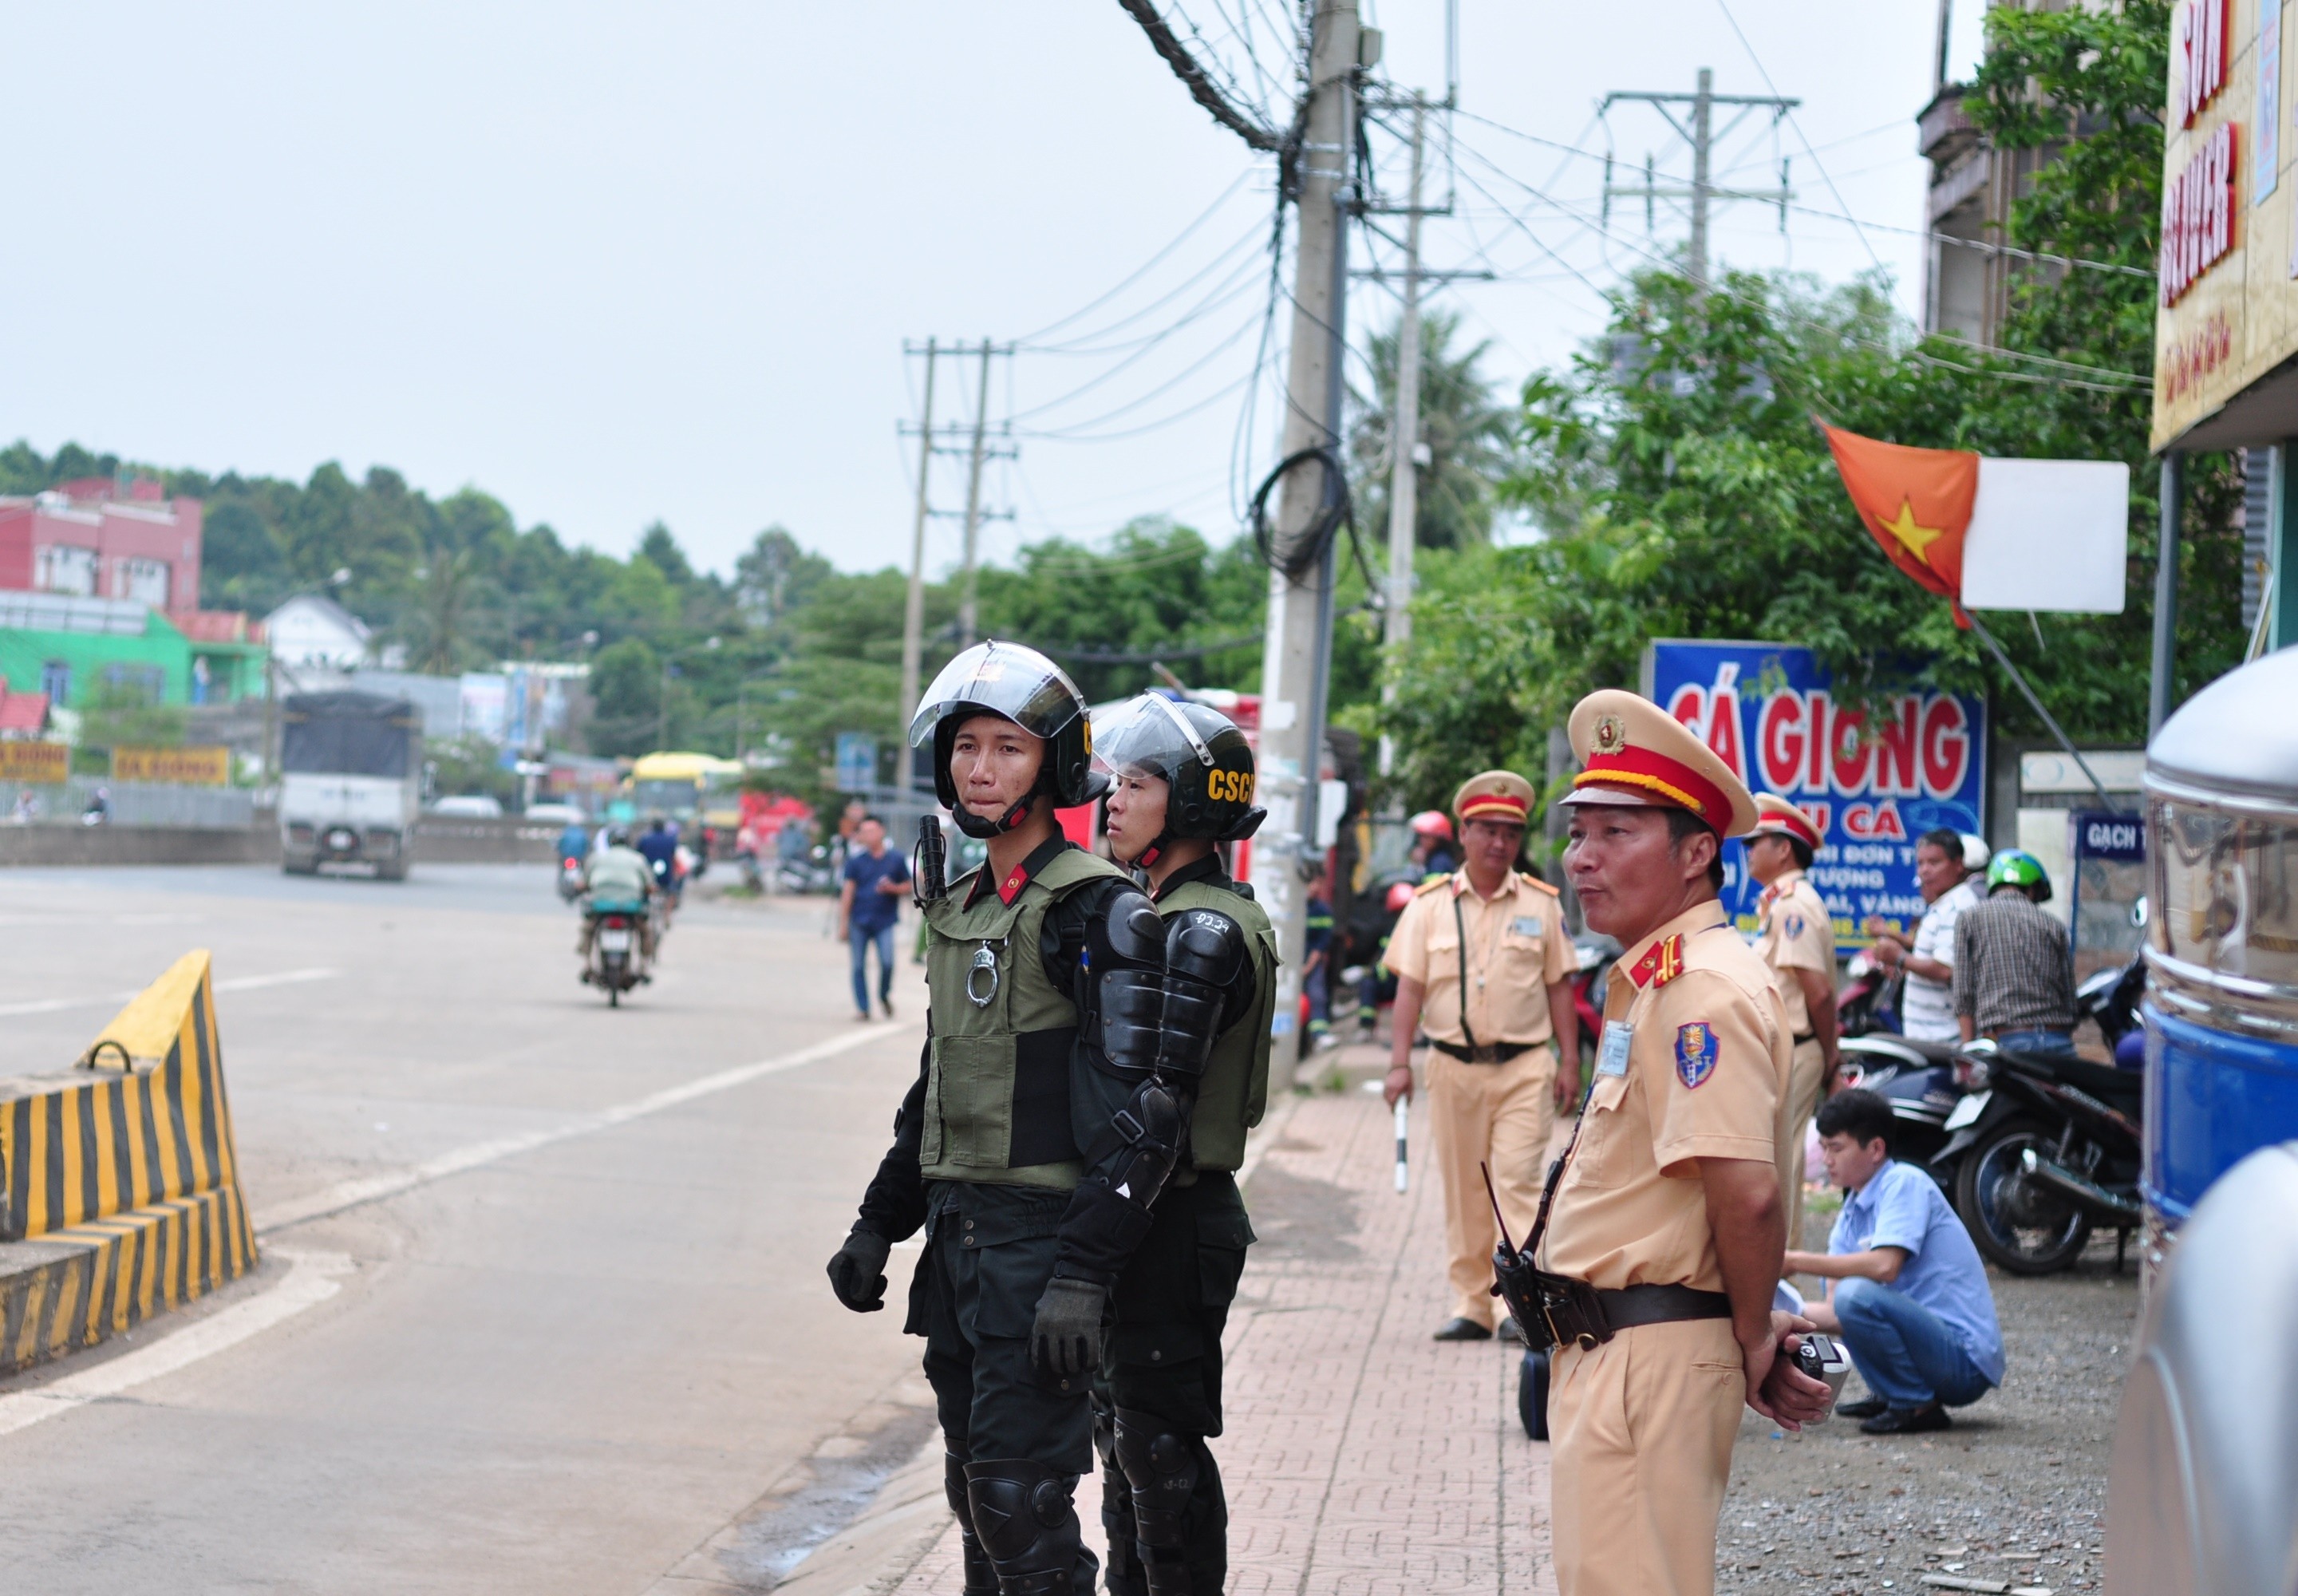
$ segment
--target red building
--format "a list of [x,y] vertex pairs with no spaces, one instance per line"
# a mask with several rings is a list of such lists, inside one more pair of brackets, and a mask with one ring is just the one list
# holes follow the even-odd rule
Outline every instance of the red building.
[[0,589],[135,600],[169,614],[198,611],[203,508],[197,499],[163,497],[159,483],[139,478],[123,486],[107,477],[76,480],[31,497],[0,496]]

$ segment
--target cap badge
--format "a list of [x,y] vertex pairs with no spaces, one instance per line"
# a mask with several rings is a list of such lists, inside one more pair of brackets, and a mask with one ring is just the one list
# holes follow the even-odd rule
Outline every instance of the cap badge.
[[1598,754],[1611,755],[1618,753],[1628,743],[1625,722],[1617,715],[1605,714],[1597,720],[1594,734],[1594,749]]

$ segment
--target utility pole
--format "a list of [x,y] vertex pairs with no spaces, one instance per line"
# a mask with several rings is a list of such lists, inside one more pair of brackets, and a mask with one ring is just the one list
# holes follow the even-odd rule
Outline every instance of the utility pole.
[[[1392,462],[1387,587],[1383,638],[1392,666],[1409,639],[1417,526],[1417,483],[1421,348],[1420,308],[1422,202],[1426,105],[1420,95],[1414,95],[1401,324],[1399,332],[1398,363],[1391,426]],[[1384,729],[1378,743],[1378,769],[1384,777],[1393,773],[1395,740]],[[1395,701],[1393,680],[1383,683],[1384,711]]]
[[1280,955],[1275,1021],[1278,1087],[1289,1084],[1294,1067],[1302,964],[1305,959],[1307,889],[1321,861],[1317,822],[1337,530],[1332,527],[1314,558],[1302,540],[1329,516],[1341,492],[1347,224],[1352,203],[1351,161],[1356,134],[1355,84],[1360,50],[1358,0],[1317,0],[1310,23],[1307,112],[1297,159],[1298,236],[1283,456],[1301,459],[1285,476],[1271,543],[1280,568],[1271,570],[1262,674],[1259,757],[1260,794],[1269,817],[1252,854],[1252,883],[1278,933]]
[[[938,345],[930,336],[924,351],[927,359],[920,439],[911,569],[905,601],[900,699],[896,716],[896,724],[905,735],[920,694],[925,533],[929,517],[933,404]],[[908,764],[904,762],[906,788]]]
[[977,404],[971,435],[968,494],[965,512],[963,550],[963,577],[959,614],[960,648],[971,647],[977,639],[978,534],[980,519],[980,493],[984,458],[993,343],[985,336],[980,345],[980,370]]
[[[1773,96],[1717,95],[1713,90],[1713,70],[1702,67],[1699,72],[1693,95],[1625,91],[1608,94],[1600,107],[1600,116],[1619,102],[1651,104],[1690,147],[1693,174],[1689,187],[1658,185],[1649,156],[1641,185],[1615,186],[1609,180],[1610,158],[1607,156],[1607,179],[1603,191],[1603,217],[1606,227],[1612,198],[1641,198],[1645,203],[1648,230],[1651,224],[1653,201],[1662,198],[1690,200],[1690,234],[1687,249],[1687,275],[1696,288],[1704,290],[1709,282],[1709,218],[1714,201],[1752,200],[1777,205],[1783,232],[1788,205],[1793,198],[1784,161],[1777,189],[1755,190],[1716,187],[1712,180],[1712,153],[1715,145],[1728,137],[1754,110],[1770,110],[1774,127],[1800,100]],[[1738,112],[1719,133],[1714,128],[1714,112],[1716,106],[1736,107]],[[1689,107],[1689,120],[1679,120],[1674,106]]]

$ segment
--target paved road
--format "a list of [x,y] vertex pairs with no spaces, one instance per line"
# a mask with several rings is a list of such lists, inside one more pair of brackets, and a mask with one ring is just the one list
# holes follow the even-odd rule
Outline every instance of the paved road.
[[243,1170],[267,1259],[260,1275],[127,1342],[0,1386],[0,1393],[79,1392],[114,1359],[127,1379],[178,1335],[227,1343],[262,1316],[280,1322],[120,1391],[0,1435],[10,1501],[0,1539],[0,1587],[26,1591],[701,1592],[764,1584],[930,1427],[897,1311],[856,1319],[833,1303],[822,1276],[916,1063],[922,990],[905,970],[897,1024],[857,1025],[821,904],[690,904],[654,985],[616,1013],[574,980],[573,918],[553,897],[548,867],[419,867],[409,883],[291,879],[257,868],[0,872],[0,1075],[52,1067],[79,1051],[120,1000],[193,946],[214,949],[219,1024]]

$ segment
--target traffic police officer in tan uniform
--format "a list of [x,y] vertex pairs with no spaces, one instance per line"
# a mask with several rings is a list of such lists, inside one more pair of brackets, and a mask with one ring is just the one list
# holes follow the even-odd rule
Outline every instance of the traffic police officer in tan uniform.
[[1790,1029],[1793,1052],[1780,1150],[1789,1245],[1801,1249],[1805,1187],[1803,1154],[1805,1134],[1819,1103],[1831,1091],[1838,1068],[1838,1036],[1835,1011],[1835,942],[1831,912],[1806,874],[1822,841],[1819,831],[1807,815],[1784,798],[1767,792],[1755,795],[1758,822],[1744,843],[1750,874],[1765,887],[1758,903],[1757,953],[1773,971]]
[[1561,1596],[1707,1596],[1713,1592],[1716,1526],[1742,1402],[1791,1429],[1825,1411],[1827,1387],[1793,1368],[1786,1335],[1811,1325],[1771,1309],[1785,1248],[1779,1158],[1781,1106],[1790,1081],[1791,1032],[1770,970],[1732,928],[1719,902],[1722,841],[1756,826],[1756,803],[1723,761],[1659,707],[1627,691],[1602,690],[1584,698],[1569,720],[1570,741],[1586,768],[1575,778],[1566,864],[1591,929],[1615,937],[1625,949],[1608,986],[1593,1087],[1554,1191],[1540,1267],[1591,1287],[1603,1330],[1554,1352],[1550,1402],[1555,1564]]
[[1492,1254],[1498,1237],[1480,1167],[1488,1164],[1512,1236],[1528,1233],[1557,1108],[1576,1102],[1580,1087],[1578,1029],[1570,980],[1575,962],[1554,887],[1516,868],[1535,793],[1528,781],[1497,769],[1469,778],[1453,799],[1467,864],[1423,884],[1392,932],[1383,961],[1398,977],[1391,1069],[1384,1091],[1390,1105],[1413,1092],[1410,1049],[1416,1021],[1431,1041],[1426,1065],[1433,1133],[1444,1189],[1452,1314],[1434,1334],[1439,1341],[1485,1340],[1492,1334]]

